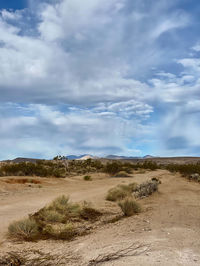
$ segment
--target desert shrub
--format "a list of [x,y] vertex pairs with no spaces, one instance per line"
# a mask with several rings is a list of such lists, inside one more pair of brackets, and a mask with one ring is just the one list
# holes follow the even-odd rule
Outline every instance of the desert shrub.
[[152,194],[158,190],[158,186],[159,182],[155,181],[151,181],[153,180],[146,182],[139,185],[135,188],[134,192],[134,196],[138,198],[145,197],[146,197]]
[[69,202],[69,197],[64,195],[57,197],[56,199],[52,201],[51,205],[54,206],[60,205],[63,206],[68,206]]
[[69,202],[69,197],[64,196],[64,195],[57,198],[49,205],[48,209],[53,210],[61,214],[64,214],[67,219],[67,217],[70,218],[75,217],[79,215],[81,210],[81,206],[79,204],[75,203],[73,203]]
[[137,163],[135,166],[135,168],[139,168],[152,170],[152,171],[160,168],[160,166],[155,162],[148,160],[140,163]]
[[91,181],[92,180],[91,176],[87,175],[86,175],[82,178],[86,181]]
[[118,173],[122,168],[121,163],[119,162],[113,162],[111,163],[107,163],[105,166],[104,171],[109,174],[112,175],[114,175]]
[[38,237],[39,232],[38,229],[38,225],[34,219],[27,218],[22,220],[13,222],[9,225],[8,230],[9,236],[11,236],[11,237],[23,240],[33,240],[37,237]]
[[121,171],[117,173],[116,172],[115,177],[130,177],[128,173],[125,171]]
[[58,169],[54,169],[52,172],[52,176],[59,178],[65,177],[66,176],[66,172],[65,169],[61,168],[61,170],[59,167]]
[[53,225],[49,224],[44,227],[43,231],[43,235],[49,238],[65,240],[69,240],[76,236],[77,232],[77,231],[71,222],[66,224],[57,224]]
[[123,167],[123,171],[127,173],[128,174],[132,174],[133,168],[127,167]]
[[200,175],[200,163],[195,163],[197,164],[170,164],[166,165],[166,169],[170,171],[171,172],[178,172],[182,174],[184,176],[188,176],[196,173]]
[[44,221],[49,222],[57,223],[61,223],[65,220],[65,216],[57,211],[55,210],[51,210],[44,208],[43,212],[41,213],[44,219]]
[[98,219],[102,214],[101,212],[87,205],[86,205],[84,206],[83,206],[80,213],[80,217],[85,220],[87,220],[94,221]]
[[136,184],[138,183],[133,183],[135,182],[131,183],[128,185],[128,186],[132,193],[133,192],[136,190],[136,189],[138,185]]
[[141,207],[139,203],[134,200],[134,198],[130,197],[126,197],[126,198],[119,202],[118,204],[125,216],[131,216],[133,215],[141,212]]
[[110,189],[107,194],[106,199],[106,200],[111,201],[116,201],[121,200],[128,196],[131,196],[132,192],[137,188],[137,184],[135,183],[131,183],[127,185],[123,184],[118,185],[115,187]]
[[70,173],[84,174],[96,172],[101,172],[104,167],[100,160],[96,160],[88,159],[84,161],[78,160],[73,160],[68,162],[67,171]]
[[91,162],[91,166],[95,168],[97,170],[99,170],[103,168],[104,167],[100,160],[94,160],[92,161]]
[[65,166],[61,163],[53,163],[49,161],[38,160],[36,163],[29,162],[9,163],[3,164],[0,168],[1,175],[8,176],[8,175],[19,176],[38,176],[45,177],[50,176],[61,177],[65,177],[66,173]]
[[127,190],[121,187],[117,186],[118,187],[112,188],[110,189],[107,194],[106,199],[106,200],[111,201],[116,201],[124,199],[126,196],[130,195],[130,191],[128,188]]
[[9,235],[17,239],[23,240],[44,239],[52,238],[55,239],[63,239],[68,240],[72,238],[78,234],[85,234],[87,231],[87,227],[83,227],[86,222],[92,222],[97,220],[102,214],[102,213],[95,209],[91,207],[89,203],[84,202],[84,204],[73,203],[69,202],[69,198],[63,195],[57,198],[49,205],[41,209],[37,212],[29,216],[29,218],[27,219],[12,223],[9,227]]

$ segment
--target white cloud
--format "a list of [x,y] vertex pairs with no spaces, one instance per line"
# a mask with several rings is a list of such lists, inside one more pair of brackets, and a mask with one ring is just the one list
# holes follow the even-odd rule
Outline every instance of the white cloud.
[[[84,109],[67,110],[62,112],[54,107],[43,105],[31,105],[21,108],[19,107],[17,115],[12,112],[17,108],[11,104],[3,107],[6,111],[4,116],[0,116],[0,124],[4,125],[3,129],[0,133],[0,143],[1,145],[0,158],[8,158],[10,155],[10,149],[12,148],[13,157],[21,155],[26,156],[37,154],[40,156],[51,157],[59,153],[63,154],[72,153],[82,153],[86,151],[95,153],[96,155],[100,155],[113,152],[125,153],[127,152],[126,148],[131,138],[142,139],[150,127],[142,124],[139,120],[135,119],[129,121],[122,118],[116,113],[111,117],[107,116],[102,117],[100,116],[92,110]],[[130,153],[139,154],[140,150],[128,148]]]
[[[177,58],[177,51],[184,49],[179,41],[178,30],[188,26],[190,16],[179,10],[170,10],[171,4],[165,0],[157,2],[151,0],[147,6],[143,1],[113,0],[109,1],[91,0],[61,0],[48,3],[37,1],[31,15],[30,22],[24,23],[24,17],[29,15],[27,10],[13,12],[5,10],[1,11],[0,22],[0,100],[4,107],[7,102],[11,102],[11,106],[7,108],[8,113],[1,116],[0,123],[6,126],[1,131],[1,144],[9,157],[12,144],[17,143],[14,154],[38,154],[43,146],[41,156],[52,156],[58,153],[62,153],[94,151],[99,154],[106,150],[110,152],[122,153],[141,152],[138,147],[141,143],[154,141],[156,135],[155,131],[162,132],[169,132],[172,139],[180,135],[186,138],[190,144],[189,135],[181,133],[182,117],[184,108],[189,112],[197,111],[198,102],[193,102],[199,95],[199,81],[200,63],[199,58]],[[152,117],[163,104],[166,108],[165,119],[154,124]],[[182,67],[182,72],[177,73],[169,70],[162,71],[172,61]],[[196,118],[186,127],[193,126],[197,133]],[[175,45],[172,49],[164,45],[165,41]],[[161,136],[161,142],[165,142],[167,138]],[[192,46],[194,51],[198,51],[198,46]],[[175,116],[181,123],[175,123]],[[24,107],[13,103],[23,103]],[[156,113],[157,116],[163,115]]]

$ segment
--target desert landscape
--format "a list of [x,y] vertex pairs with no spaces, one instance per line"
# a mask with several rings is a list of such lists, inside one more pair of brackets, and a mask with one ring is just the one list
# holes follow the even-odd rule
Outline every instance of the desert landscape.
[[196,266],[200,265],[200,60],[200,0],[11,0],[0,0],[0,266]]
[[[21,176],[7,175],[0,177],[0,265],[103,265],[200,265],[200,244],[199,240],[200,234],[199,224],[200,216],[200,197],[198,180],[193,180],[189,177],[178,172],[166,170],[164,165],[158,165],[155,169],[155,163],[150,160],[143,160],[139,165],[134,162],[127,162],[116,160],[103,162],[89,159],[84,161],[71,161],[74,169],[64,177],[57,177]],[[63,195],[69,198],[72,203],[87,204],[91,210],[95,210],[101,214],[96,217],[94,211],[86,220],[72,221],[78,226],[82,226],[82,231],[71,236],[59,237],[62,235],[51,237],[36,237],[36,239],[29,239],[20,234],[15,235],[8,230],[10,224],[28,217],[48,205],[54,200]],[[149,193],[146,191],[140,195],[132,192],[124,197],[133,197],[142,209],[129,214],[125,213],[118,203],[122,198],[108,200],[108,192],[114,188],[127,188],[129,184],[134,184],[138,187],[142,184],[147,184],[155,181],[159,189]],[[68,170],[70,161],[55,161],[53,165],[63,164]],[[186,161],[191,162],[191,158],[186,159],[176,158],[175,162],[184,160],[184,164],[179,164],[189,166]],[[0,164],[13,166],[20,163],[9,162]],[[99,170],[95,169],[93,163],[98,166]],[[49,224],[54,224],[57,222],[52,220]],[[76,174],[82,170],[84,174]],[[104,168],[100,167],[101,163]]]

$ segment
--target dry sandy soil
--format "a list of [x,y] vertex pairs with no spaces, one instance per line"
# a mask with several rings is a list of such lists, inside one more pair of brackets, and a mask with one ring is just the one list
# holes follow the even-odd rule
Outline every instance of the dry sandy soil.
[[[10,184],[5,182],[6,178],[1,178],[0,185],[0,253],[16,250],[28,250],[33,249],[42,251],[46,253],[61,255],[65,254],[69,258],[65,265],[71,265],[84,266],[88,265],[89,261],[103,254],[108,254],[127,247],[135,243],[146,245],[147,249],[145,252],[137,256],[129,256],[100,264],[108,266],[113,265],[119,266],[124,265],[130,266],[135,265],[171,265],[200,265],[200,187],[199,183],[189,182],[177,174],[173,175],[165,170],[158,170],[139,174],[135,174],[130,178],[111,178],[103,174],[97,174],[93,177],[93,181],[83,181],[81,177],[77,177],[62,179],[49,179],[45,178],[39,179],[42,183],[40,188],[38,184]],[[158,177],[162,182],[159,188],[159,192],[147,198],[140,200],[144,210],[141,214],[120,220],[114,223],[105,224],[99,227],[94,229],[92,233],[69,242],[48,240],[35,242],[21,243],[17,243],[7,239],[5,234],[7,230],[8,224],[14,220],[23,218],[39,209],[56,197],[63,194],[68,194],[73,201],[81,201],[85,200],[93,202],[94,206],[103,210],[113,210],[116,214],[120,212],[116,204],[105,201],[105,196],[108,189],[120,183],[125,183],[136,182],[141,183],[153,177]]]

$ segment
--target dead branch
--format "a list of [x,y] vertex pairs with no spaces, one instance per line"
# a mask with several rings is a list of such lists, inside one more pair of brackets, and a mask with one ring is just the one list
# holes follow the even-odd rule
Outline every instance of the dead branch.
[[102,263],[110,261],[117,260],[123,257],[128,257],[142,255],[140,254],[144,253],[149,250],[150,245],[146,245],[135,243],[130,246],[126,248],[118,250],[118,251],[112,253],[99,255],[96,259],[91,260],[88,265],[89,266],[95,266]]
[[52,255],[49,253],[44,253],[38,250],[23,250],[25,251],[17,252],[8,252],[5,256],[1,257],[0,258],[0,265],[3,266],[47,266],[66,265],[66,263],[76,259],[71,256],[67,256],[66,253],[64,256],[56,255]]

